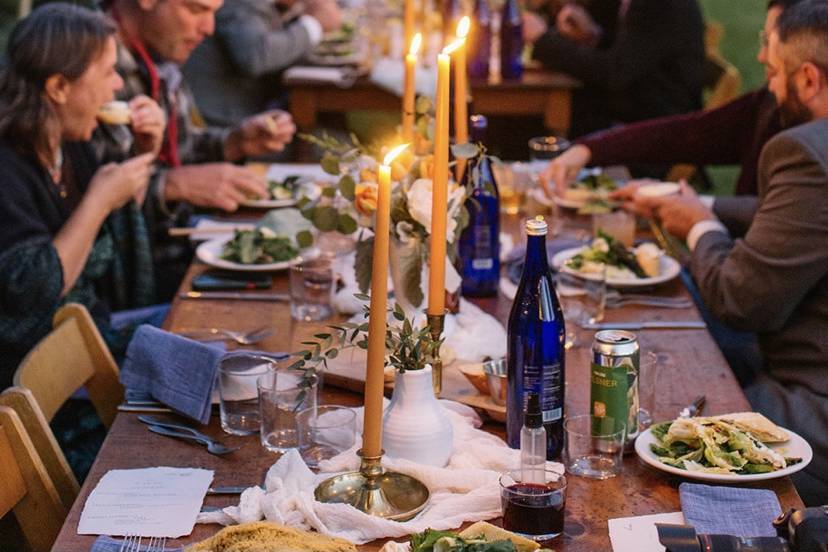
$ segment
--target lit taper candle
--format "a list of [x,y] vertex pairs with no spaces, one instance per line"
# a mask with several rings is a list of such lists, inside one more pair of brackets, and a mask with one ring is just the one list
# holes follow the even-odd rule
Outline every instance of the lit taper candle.
[[430,248],[429,297],[427,313],[434,315],[443,315],[445,308],[445,265],[446,255],[448,184],[449,170],[448,166],[449,150],[449,97],[450,75],[450,54],[463,44],[462,40],[456,40],[451,44],[446,46],[438,56],[438,75],[435,102],[434,161],[432,208],[432,222]]
[[417,56],[421,45],[422,39],[421,32],[414,35],[410,44],[409,51],[405,58],[404,92],[403,97],[402,130],[403,139],[407,142],[412,142],[414,138],[416,87],[416,74]]
[[385,157],[383,163],[379,168],[377,208],[375,214],[369,326],[368,339],[367,362],[364,397],[364,424],[362,453],[364,457],[381,456],[383,404],[384,370],[387,300],[387,292],[390,225],[391,164],[396,156],[409,146],[405,144],[392,149]]
[[[456,31],[457,40],[462,40],[462,45],[457,48],[452,55],[454,59],[454,88],[455,92],[454,103],[454,117],[455,143],[459,144],[468,143],[468,89],[467,66],[467,51],[466,40],[470,27],[470,20],[468,16],[463,16],[458,23]],[[460,183],[465,167],[465,159],[457,159],[455,170],[456,180]]]

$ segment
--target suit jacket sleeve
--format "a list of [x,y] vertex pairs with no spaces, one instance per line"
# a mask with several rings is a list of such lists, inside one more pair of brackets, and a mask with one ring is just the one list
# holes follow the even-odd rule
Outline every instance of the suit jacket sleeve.
[[729,196],[727,197],[717,197],[713,205],[713,211],[716,216],[727,228],[732,237],[744,237],[746,234],[754,218],[758,209],[759,203],[758,197],[754,196]]
[[274,73],[294,64],[308,54],[314,48],[310,37],[304,27],[297,23],[274,29],[270,23],[274,15],[273,5],[268,2],[259,2],[247,0],[234,0],[227,3],[217,14],[216,34],[219,41],[223,44],[233,63],[241,72],[250,77],[257,78],[268,73]]
[[682,24],[673,14],[666,18],[660,2],[638,2],[632,4],[626,17],[626,27],[618,32],[617,38],[609,49],[598,49],[581,45],[562,36],[555,30],[548,31],[534,45],[534,57],[548,67],[568,73],[580,79],[588,86],[595,86],[612,91],[624,90],[643,77],[653,73],[665,56],[671,54],[671,46],[677,42],[677,36],[686,34],[682,30]]
[[705,303],[712,312],[734,328],[762,333],[777,331],[784,326],[794,309],[824,275],[828,260],[828,180],[818,154],[791,133],[785,133],[774,138],[763,151],[760,167],[765,179],[765,186],[756,214],[744,239],[733,241],[723,233],[711,232],[702,236],[693,254],[691,268]]

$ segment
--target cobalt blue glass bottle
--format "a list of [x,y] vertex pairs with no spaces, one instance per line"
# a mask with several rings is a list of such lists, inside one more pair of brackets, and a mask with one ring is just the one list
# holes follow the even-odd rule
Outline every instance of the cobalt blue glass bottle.
[[517,0],[506,0],[502,10],[500,33],[501,78],[505,80],[519,80],[523,73],[523,65],[522,58],[523,50],[522,17],[520,7]]
[[[459,252],[462,265],[462,292],[463,296],[480,297],[497,295],[500,271],[499,252],[499,201],[497,187],[491,166],[490,158],[482,151],[478,156],[470,160],[464,173],[463,180],[465,186],[472,191],[465,204],[469,214],[469,224],[460,235]],[[472,143],[479,144],[484,143],[488,120],[483,115],[473,115],[470,119],[470,133]]]
[[491,19],[488,0],[476,0],[474,5],[473,20],[475,22],[470,29],[469,44],[469,65],[468,63],[469,77],[477,79],[487,79],[489,74],[489,66],[491,51]]
[[529,393],[539,393],[543,422],[547,435],[547,459],[554,459],[561,454],[563,443],[565,360],[564,354],[565,330],[562,312],[556,293],[547,259],[545,239],[548,226],[541,216],[526,222],[527,244],[524,268],[510,316],[507,330],[508,338],[507,360],[508,370],[507,419],[507,442],[513,448],[518,448],[523,421],[522,414],[527,406]]

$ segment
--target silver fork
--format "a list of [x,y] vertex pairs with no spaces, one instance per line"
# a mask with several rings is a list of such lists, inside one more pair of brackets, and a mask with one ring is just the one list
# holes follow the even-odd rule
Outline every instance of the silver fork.
[[274,333],[274,330],[265,326],[246,332],[236,331],[217,328],[212,328],[190,332],[181,333],[180,335],[191,338],[198,339],[203,339],[206,337],[223,337],[234,341],[241,345],[251,345],[260,342]]
[[142,551],[142,542],[145,537],[134,535],[126,535],[122,542],[119,552],[166,552],[166,537],[148,537],[148,540]]

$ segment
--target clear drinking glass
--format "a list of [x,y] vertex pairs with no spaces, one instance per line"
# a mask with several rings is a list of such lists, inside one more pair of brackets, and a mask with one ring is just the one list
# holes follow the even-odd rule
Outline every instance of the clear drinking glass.
[[499,196],[501,212],[514,215],[519,213],[522,205],[526,189],[522,187],[522,182],[515,177],[514,164],[498,163],[494,163],[492,167],[497,184]]
[[531,138],[528,143],[530,161],[548,161],[560,155],[570,147],[571,143],[564,138],[556,136],[541,136]]
[[565,435],[565,451],[564,462],[568,473],[595,479],[607,479],[615,476],[620,473],[627,425],[623,422],[617,425],[615,420],[610,417],[599,417],[591,415],[580,415],[571,417],[567,417],[564,423]]
[[316,408],[318,381],[314,375],[308,380],[304,379],[304,372],[284,369],[269,372],[258,379],[258,399],[261,443],[268,450],[281,453],[299,446],[299,433],[297,429],[297,412],[307,408]]
[[296,421],[299,434],[299,452],[309,467],[317,467],[319,463],[351,448],[355,442],[356,424],[356,414],[354,410],[344,406],[327,405],[308,408],[300,411],[296,415]]
[[525,537],[538,541],[550,540],[563,533],[567,481],[564,475],[549,470],[545,471],[545,484],[522,482],[520,469],[502,474],[500,478],[502,514],[504,528]]
[[597,237],[599,229],[621,243],[626,247],[632,247],[635,239],[636,225],[636,221],[635,216],[622,210],[612,212],[595,214],[592,219],[593,225],[593,235]]
[[291,314],[294,319],[306,321],[320,321],[328,318],[334,313],[331,304],[334,288],[334,278],[331,259],[323,258],[304,262],[290,268],[290,280]]
[[242,353],[232,353],[224,356],[220,361],[219,368],[220,420],[222,429],[228,433],[236,435],[250,435],[259,432],[259,413],[257,387],[257,379],[275,370],[275,360],[261,355]]

